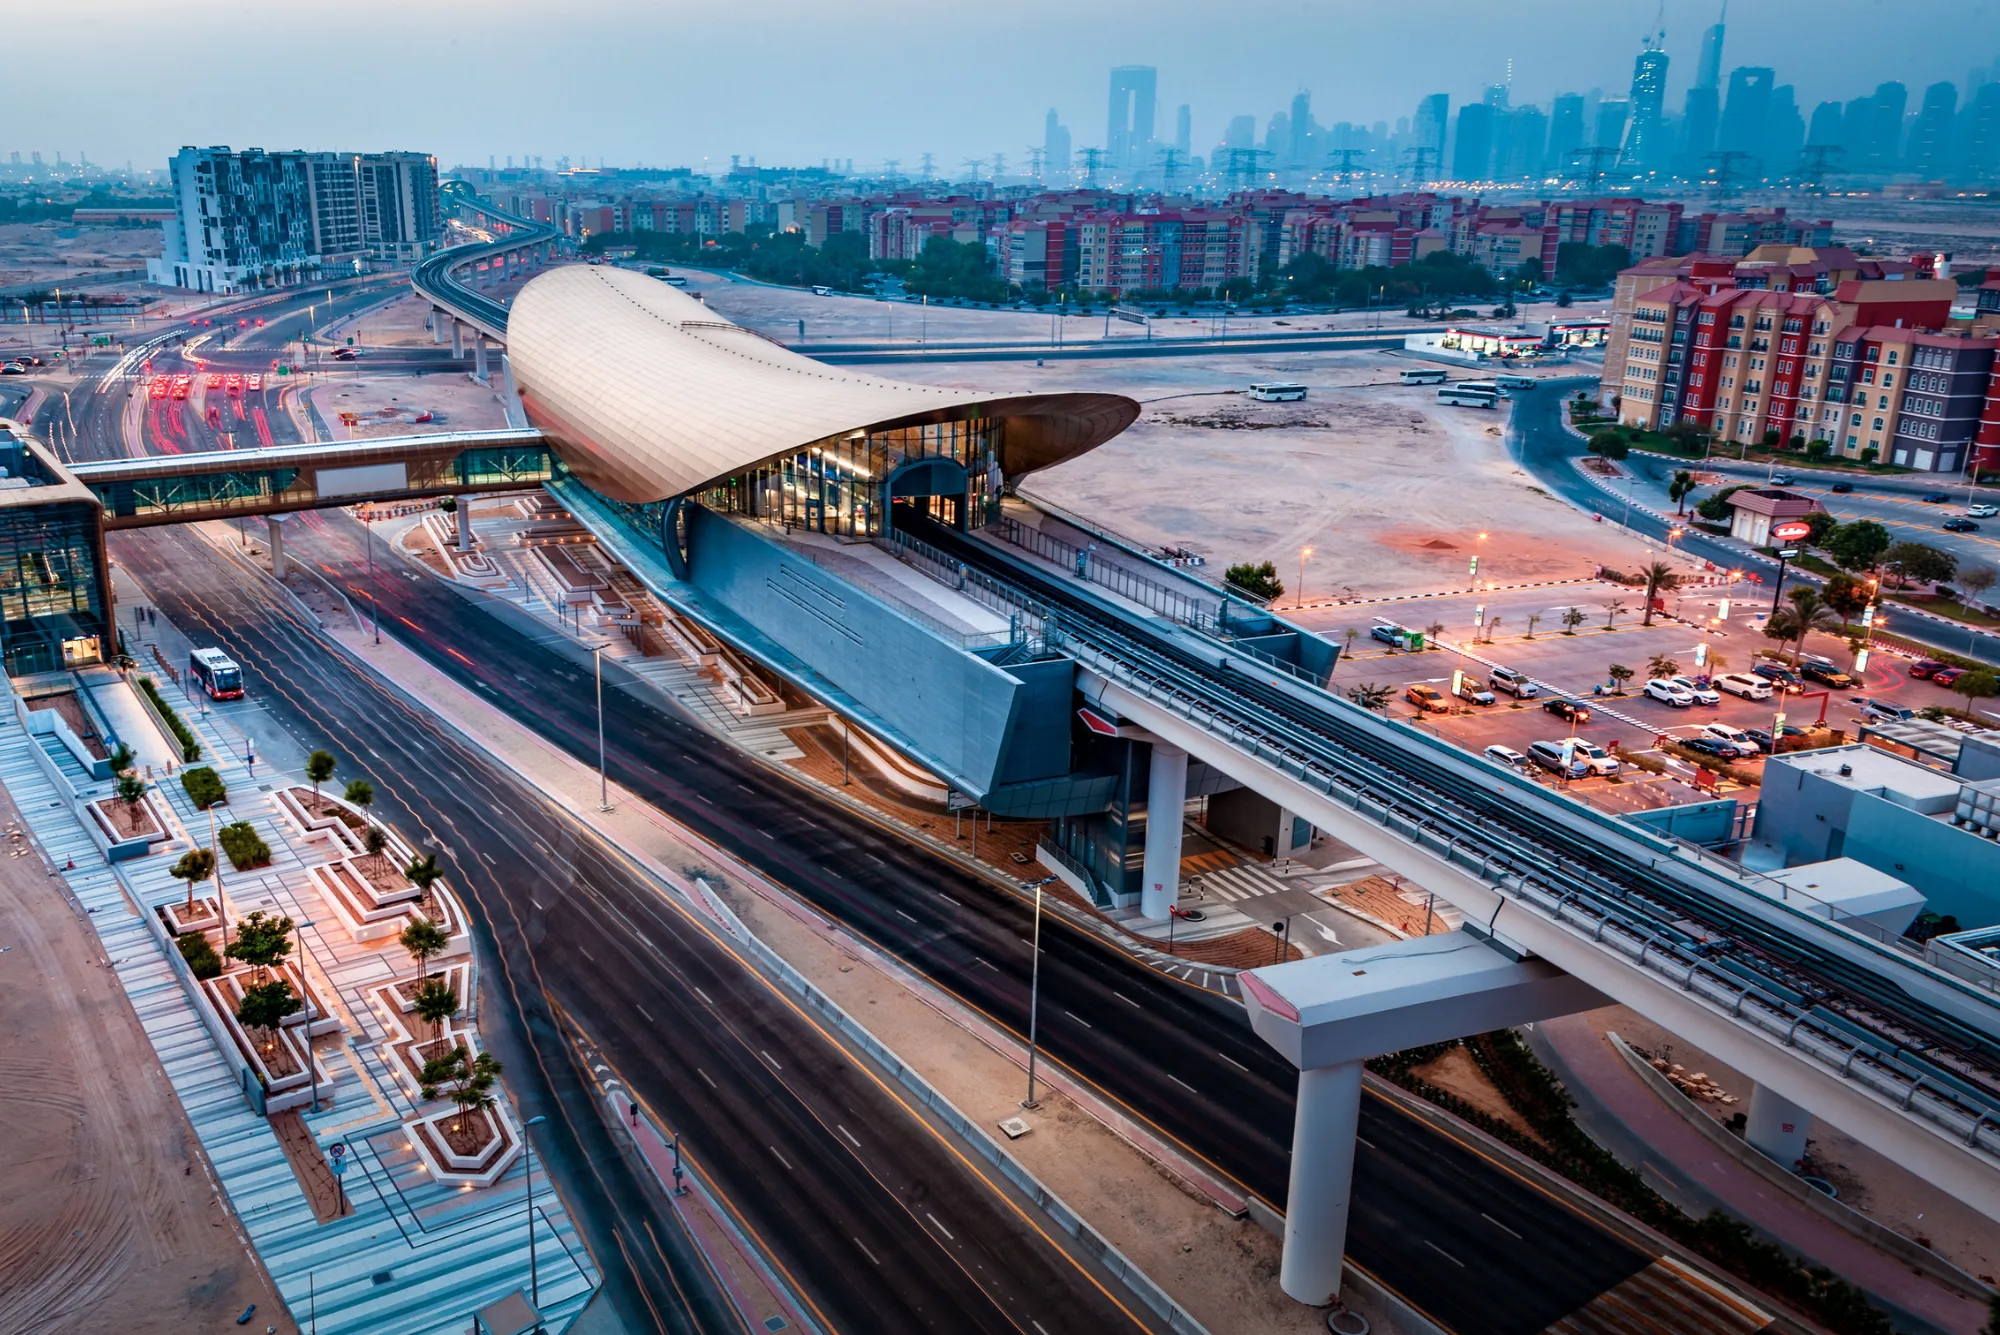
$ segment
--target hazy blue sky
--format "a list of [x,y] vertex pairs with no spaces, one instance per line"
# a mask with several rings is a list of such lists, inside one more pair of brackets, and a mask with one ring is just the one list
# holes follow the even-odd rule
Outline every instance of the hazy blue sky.
[[[1230,114],[1268,116],[1304,87],[1321,122],[1395,120],[1428,91],[1449,91],[1455,106],[1513,67],[1517,103],[1598,85],[1622,93],[1658,0],[1365,0],[1013,0],[1007,4],[745,0],[728,5],[632,0],[328,0],[312,5],[210,0],[199,7],[148,0],[56,0],[8,7],[10,74],[0,148],[157,166],[181,143],[433,150],[447,164],[531,153],[678,164],[755,154],[763,164],[854,157],[857,166],[934,151],[942,168],[999,150],[1018,160],[1054,104],[1081,146],[1104,143],[1108,67],[1131,62],[1159,67],[1160,134],[1171,135],[1173,106],[1191,103],[1196,151],[1214,143]],[[1926,84],[2000,61],[2000,0],[1736,0],[1724,65],[1772,64],[1808,110],[1819,99],[1854,97],[1891,78],[1911,85],[1913,107]],[[1667,0],[1665,14],[1673,109],[1691,78],[1701,31],[1716,18],[1717,0]],[[60,60],[82,80],[42,79]]]

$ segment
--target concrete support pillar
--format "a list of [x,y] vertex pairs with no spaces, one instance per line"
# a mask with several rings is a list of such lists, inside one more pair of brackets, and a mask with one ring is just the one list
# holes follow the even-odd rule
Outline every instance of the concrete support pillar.
[[1153,746],[1148,780],[1141,913],[1147,920],[1165,920],[1178,901],[1180,864],[1182,847],[1182,819],[1185,805],[1188,757],[1185,751],[1156,741]]
[[445,326],[449,316],[440,308],[434,308],[431,314],[431,327],[434,345],[442,344],[445,338]]
[[281,581],[285,578],[287,571],[287,555],[284,536],[284,523],[289,516],[281,514],[267,515],[268,542],[273,576]]
[[474,538],[471,509],[473,497],[469,495],[462,495],[457,498],[455,514],[457,533],[457,550],[467,554],[473,550]]
[[483,332],[476,332],[474,345],[475,353],[475,365],[474,378],[483,384],[488,381],[488,362],[486,337]]
[[463,335],[465,326],[454,318],[451,322],[452,355],[454,359],[462,359],[464,355]]
[[1790,1172],[1806,1154],[1806,1142],[1812,1114],[1762,1085],[1753,1085],[1745,1129],[1745,1142]]
[[1283,1292],[1301,1303],[1322,1307],[1337,1298],[1340,1289],[1345,1237],[1352,1191],[1353,1165],[1363,1078],[1363,1062],[1358,1060],[1300,1071],[1280,1277]]

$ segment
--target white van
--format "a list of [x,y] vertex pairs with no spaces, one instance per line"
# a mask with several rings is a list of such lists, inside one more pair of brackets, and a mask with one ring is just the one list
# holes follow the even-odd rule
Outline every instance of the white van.
[[1711,679],[1711,685],[1718,690],[1753,701],[1763,701],[1771,698],[1773,691],[1771,681],[1757,675],[1744,673],[1730,673],[1716,676]]
[[1517,375],[1502,374],[1496,376],[1494,382],[1501,390],[1513,392],[1534,390],[1538,382],[1532,377]]

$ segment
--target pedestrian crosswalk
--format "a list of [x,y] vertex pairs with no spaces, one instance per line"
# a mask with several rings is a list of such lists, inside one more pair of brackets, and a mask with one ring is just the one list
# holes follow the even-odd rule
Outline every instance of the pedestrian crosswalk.
[[1189,889],[1228,902],[1237,902],[1290,889],[1315,890],[1381,873],[1384,869],[1372,859],[1359,858],[1316,869],[1293,863],[1281,864],[1289,874],[1279,875],[1270,864],[1238,862],[1230,852],[1218,850],[1183,859],[1183,877]]

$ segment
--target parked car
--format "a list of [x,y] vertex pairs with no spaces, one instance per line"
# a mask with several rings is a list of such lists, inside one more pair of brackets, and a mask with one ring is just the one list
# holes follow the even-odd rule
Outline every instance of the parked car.
[[1968,518],[1954,517],[1943,522],[1941,527],[1944,531],[1958,533],[1978,531],[1980,527],[1978,523]]
[[24,375],[28,373],[29,368],[17,361],[16,361],[0,364],[0,375]]
[[349,361],[358,359],[359,354],[355,349],[348,347],[335,348],[331,355],[332,360]]
[[1915,711],[1905,706],[1868,697],[1851,697],[1852,703],[1859,707],[1863,715],[1870,720],[1883,719],[1892,719],[1903,720],[1915,717]]
[[1723,722],[1713,722],[1703,726],[1700,734],[1731,744],[1746,753],[1754,752],[1755,746],[1744,729]]
[[1970,504],[1966,511],[1967,516],[1975,518],[1986,518],[2000,516],[2000,507],[1990,504]]
[[1460,678],[1454,694],[1459,698],[1478,706],[1489,706],[1497,702],[1494,693],[1480,686],[1476,678],[1467,675]]
[[1524,674],[1505,667],[1494,667],[1489,674],[1488,684],[1494,691],[1507,693],[1521,699],[1535,698],[1539,693],[1539,686]]
[[1591,774],[1603,776],[1616,775],[1621,771],[1622,765],[1618,758],[1602,747],[1581,738],[1571,738],[1564,743],[1570,750],[1573,757],[1583,759]]
[[1712,685],[1720,691],[1754,701],[1768,700],[1773,693],[1773,683],[1763,677],[1748,673],[1730,673],[1712,677]]
[[1939,669],[1931,675],[1930,680],[1936,685],[1947,688],[1951,687],[1959,678],[1965,674],[1966,669],[1948,666]]
[[1704,685],[1692,678],[1681,675],[1670,678],[1670,681],[1683,687],[1693,696],[1696,704],[1705,705],[1720,705],[1720,694],[1710,685]]
[[[1746,736],[1755,744],[1759,751],[1767,753],[1771,751],[1772,734],[1766,729],[1746,729]],[[1786,725],[1781,732],[1785,739],[1806,736],[1805,730]]]
[[1741,753],[1736,745],[1711,737],[1699,735],[1679,740],[1679,745],[1688,750],[1717,759],[1730,760],[1740,758]]
[[1769,681],[1775,687],[1787,693],[1802,693],[1805,687],[1804,681],[1799,675],[1780,665],[1771,663],[1761,663],[1752,668],[1752,673]]
[[1561,742],[1537,741],[1530,744],[1529,753],[1534,763],[1559,775],[1572,778],[1586,777],[1589,773],[1587,758],[1578,754]]
[[1922,502],[1929,504],[1939,504],[1948,503],[1950,498],[1947,493],[1939,492],[1925,493],[1921,498]]
[[1372,638],[1398,648],[1403,647],[1408,631],[1395,623],[1383,622],[1371,627],[1370,633]]
[[1940,661],[1927,659],[1917,659],[1907,670],[1907,676],[1918,679],[1930,679],[1940,670],[1945,669],[1948,665]]
[[1581,724],[1587,722],[1591,716],[1589,708],[1579,701],[1563,697],[1552,697],[1543,704],[1544,710],[1573,723]]
[[1801,662],[1800,671],[1804,677],[1834,689],[1851,689],[1858,684],[1852,676],[1827,662],[1808,659]]
[[1853,483],[1845,481],[1840,481],[1833,484],[1830,489],[1834,494],[1851,494],[1854,490]]
[[1671,679],[1655,678],[1647,681],[1642,688],[1642,694],[1678,708],[1691,707],[1695,702],[1694,694]]
[[1406,687],[1405,698],[1421,712],[1449,712],[1450,705],[1443,693],[1433,686],[1421,683],[1417,683]]
[[1510,747],[1499,744],[1486,746],[1484,753],[1487,758],[1501,764],[1517,767],[1526,767],[1530,762],[1528,756]]

